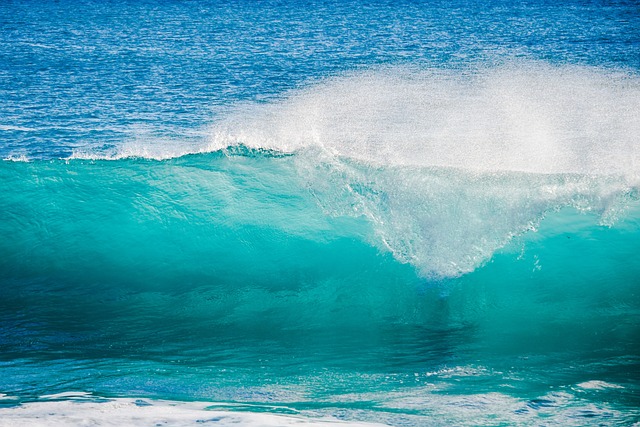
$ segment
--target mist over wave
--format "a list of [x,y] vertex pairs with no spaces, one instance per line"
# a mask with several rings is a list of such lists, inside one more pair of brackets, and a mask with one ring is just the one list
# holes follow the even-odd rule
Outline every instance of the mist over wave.
[[212,126],[206,150],[220,150],[236,144],[291,153],[307,149],[381,165],[441,166],[486,171],[518,171],[540,173],[620,174],[637,180],[639,152],[640,76],[629,71],[573,66],[557,66],[536,62],[512,62],[498,67],[456,70],[440,69],[387,68],[333,78],[288,94],[277,102],[241,105]]
[[440,166],[485,171],[517,171],[539,173],[617,174],[638,180],[640,91],[640,76],[629,70],[553,64],[529,61],[512,61],[496,66],[478,66],[461,69],[402,67],[379,68],[326,79],[290,92],[271,102],[245,103],[228,106],[219,113],[201,141],[161,141],[144,138],[131,140],[106,153],[76,149],[73,158],[104,158],[143,157],[162,159],[192,153],[216,151],[239,145],[251,148],[287,153],[310,150],[380,165]]

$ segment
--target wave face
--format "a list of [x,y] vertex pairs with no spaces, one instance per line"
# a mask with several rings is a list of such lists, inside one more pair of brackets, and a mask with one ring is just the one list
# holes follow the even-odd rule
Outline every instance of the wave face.
[[[632,408],[639,383],[627,373],[637,370],[640,305],[638,298],[640,216],[637,189],[620,175],[542,174],[391,165],[383,167],[310,150],[289,155],[235,146],[223,152],[193,154],[170,159],[67,160],[0,163],[0,180],[7,184],[0,206],[4,215],[0,247],[2,346],[6,376],[0,387],[20,402],[72,388],[108,394],[251,403],[258,412],[269,401],[272,411],[286,413],[291,406],[305,416],[336,416],[337,407],[360,408],[365,401],[366,416],[345,408],[345,419],[375,421],[381,409],[391,425],[404,422],[401,414],[418,409],[409,422],[420,426],[427,413],[438,413],[446,422],[463,423],[471,414],[444,415],[452,392],[463,406],[480,404],[482,417],[532,425],[548,410],[560,424],[585,417],[626,422],[638,415]],[[506,394],[492,395],[496,382],[515,389]],[[578,384],[614,384],[602,390]],[[567,367],[548,374],[548,363]],[[561,394],[547,395],[548,387],[560,388]],[[595,403],[605,399],[614,399],[615,405]]]
[[640,140],[640,11],[634,1],[541,1],[510,5],[502,1],[314,1],[82,2],[0,2],[0,245],[0,426],[33,424],[318,425],[468,426],[485,425],[634,425],[640,421]]

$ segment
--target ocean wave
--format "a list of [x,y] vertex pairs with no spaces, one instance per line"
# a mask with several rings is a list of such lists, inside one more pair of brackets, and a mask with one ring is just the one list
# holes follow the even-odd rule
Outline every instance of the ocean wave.
[[[628,71],[575,66],[555,66],[538,62],[511,62],[497,67],[460,70],[401,68],[383,68],[331,78],[289,93],[274,102],[236,105],[215,121],[206,138],[185,140],[145,138],[102,149],[78,149],[64,161],[31,161],[27,155],[13,156],[0,169],[7,191],[3,209],[11,215],[4,223],[7,232],[24,228],[17,224],[47,221],[47,229],[70,230],[60,240],[75,242],[75,235],[92,235],[97,226],[109,228],[118,245],[132,238],[169,233],[164,224],[171,223],[197,236],[199,229],[226,230],[232,242],[255,242],[249,230],[262,229],[264,247],[276,248],[292,236],[314,242],[348,236],[414,267],[422,279],[435,280],[459,277],[477,270],[515,239],[538,229],[545,216],[571,208],[587,215],[595,226],[612,226],[627,214],[637,201],[640,187],[639,145],[640,76]],[[214,230],[206,245],[215,255],[229,243]],[[42,241],[41,230],[26,227],[24,240]],[[120,227],[103,216],[106,211],[124,225]],[[137,227],[139,221],[148,224],[148,230]],[[157,242],[161,247],[171,238],[163,238]]]
[[[213,254],[228,244],[220,235],[220,230],[236,233],[230,241],[254,241],[250,230],[263,229],[274,240],[261,243],[275,248],[291,236],[321,242],[343,236],[350,236],[415,267],[422,277],[435,279],[460,276],[476,270],[517,237],[536,230],[547,215],[568,208],[584,213],[596,224],[611,226],[623,218],[638,199],[638,188],[624,176],[610,175],[472,171],[463,169],[401,165],[374,166],[366,162],[308,152],[288,155],[268,149],[239,146],[212,153],[187,156],[156,163],[143,159],[122,159],[116,162],[75,160],[24,163],[5,162],[0,172],[10,191],[5,194],[5,210],[18,222],[48,221],[48,229],[66,229],[71,231],[61,239],[73,242],[77,234],[92,234],[97,225],[109,228],[116,241],[143,237],[148,233],[170,233],[165,224],[173,223],[197,237],[199,231],[217,227],[207,242]],[[28,228],[22,230],[35,241],[40,230]],[[20,228],[12,221],[5,221],[6,230]],[[147,223],[151,229],[137,229],[136,221]],[[104,216],[107,212],[120,221],[119,226]]]

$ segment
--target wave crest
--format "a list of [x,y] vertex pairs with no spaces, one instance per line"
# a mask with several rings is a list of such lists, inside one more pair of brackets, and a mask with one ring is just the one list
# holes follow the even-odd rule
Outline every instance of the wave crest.
[[636,159],[640,158],[638,139],[640,132],[640,76],[616,70],[573,66],[553,66],[542,63],[512,63],[498,68],[470,70],[444,70],[386,69],[361,73],[330,79],[318,85],[298,90],[271,104],[250,104],[239,106],[212,127],[205,150],[220,150],[237,144],[289,153],[309,149],[379,165],[435,166],[488,171],[518,171],[536,173],[565,173],[618,174],[637,178],[640,167]]

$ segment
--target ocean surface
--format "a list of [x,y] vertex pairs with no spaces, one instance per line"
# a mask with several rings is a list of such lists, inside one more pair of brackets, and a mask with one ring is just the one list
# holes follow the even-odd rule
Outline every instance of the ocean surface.
[[640,426],[640,4],[634,0],[274,1],[2,0],[0,10],[0,426],[158,425],[335,426]]

